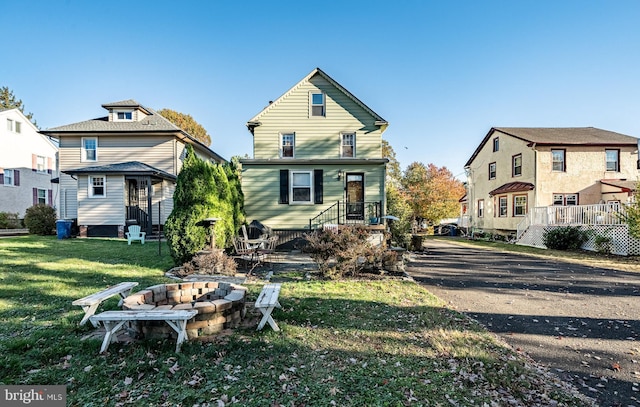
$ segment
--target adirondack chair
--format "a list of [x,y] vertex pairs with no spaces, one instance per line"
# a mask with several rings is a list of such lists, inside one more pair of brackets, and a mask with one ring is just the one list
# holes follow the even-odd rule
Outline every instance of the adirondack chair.
[[132,225],[128,227],[128,231],[126,234],[128,241],[128,245],[131,245],[131,242],[138,240],[142,242],[140,243],[144,245],[146,232],[141,232],[141,227],[138,225]]

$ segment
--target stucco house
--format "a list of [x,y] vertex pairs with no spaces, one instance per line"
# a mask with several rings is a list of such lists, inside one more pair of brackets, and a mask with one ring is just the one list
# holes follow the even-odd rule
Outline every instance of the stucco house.
[[101,105],[107,112],[106,116],[41,131],[59,140],[60,182],[60,194],[59,217],[76,220],[81,237],[123,237],[127,225],[139,224],[149,237],[154,234],[165,222],[172,209],[176,178],[181,169],[187,145],[192,145],[196,154],[202,159],[212,162],[224,162],[223,158],[150,108],[144,106],[132,99]]
[[246,123],[253,138],[253,159],[242,159],[242,187],[245,199],[245,208],[248,220],[256,219],[275,230],[310,230],[326,224],[359,223],[370,223],[370,218],[378,218],[384,213],[385,197],[385,176],[387,159],[382,157],[382,135],[388,125],[386,121],[341,85],[317,67],[281,96],[268,104],[264,109]]
[[537,207],[587,205],[593,204],[626,202],[633,193],[638,177],[638,139],[627,135],[591,127],[577,128],[517,128],[495,127],[490,129],[464,166],[467,176],[467,192],[461,203],[467,212],[472,230],[502,234],[512,234],[529,211]]
[[26,209],[35,204],[42,203],[56,208],[57,184],[51,182],[57,177],[57,145],[47,137],[39,133],[35,125],[18,109],[0,109],[0,212],[17,213],[19,218],[24,218]]

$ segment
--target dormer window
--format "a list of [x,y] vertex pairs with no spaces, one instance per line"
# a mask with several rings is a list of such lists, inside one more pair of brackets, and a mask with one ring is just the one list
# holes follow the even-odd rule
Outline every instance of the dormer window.
[[325,97],[324,93],[318,93],[310,92],[310,112],[312,116],[325,117]]
[[119,111],[115,112],[115,117],[117,121],[130,121],[133,119],[132,115],[132,111]]

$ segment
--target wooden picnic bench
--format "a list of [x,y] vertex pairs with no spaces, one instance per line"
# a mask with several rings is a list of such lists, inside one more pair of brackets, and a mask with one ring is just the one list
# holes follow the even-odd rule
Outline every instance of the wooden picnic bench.
[[280,330],[277,324],[272,317],[272,312],[276,307],[280,308],[281,306],[278,299],[281,286],[279,283],[271,283],[264,286],[256,301],[254,306],[264,315],[258,325],[257,330],[262,330],[267,321],[274,331],[278,331]]
[[[109,298],[116,295],[120,295],[121,299],[119,305],[122,305],[122,300],[129,295],[133,287],[137,286],[139,282],[123,282],[80,299],[73,301],[71,304],[81,306],[85,312],[85,314],[80,323],[80,325],[85,324],[96,311],[98,306],[104,301]],[[95,322],[93,326],[97,326]]]
[[187,339],[186,326],[186,322],[198,314],[197,310],[126,310],[122,311],[106,311],[91,317],[91,321],[97,323],[101,321],[105,328],[105,336],[99,353],[104,353],[107,349],[110,343],[117,341],[117,333],[127,322],[144,320],[147,321],[164,321],[175,330],[177,334],[176,352],[179,352],[181,344]]

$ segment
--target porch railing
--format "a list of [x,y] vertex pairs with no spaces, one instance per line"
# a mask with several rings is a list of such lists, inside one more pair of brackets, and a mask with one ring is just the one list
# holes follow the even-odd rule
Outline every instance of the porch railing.
[[372,224],[381,223],[381,217],[382,201],[372,201],[354,202],[338,201],[315,217],[309,220],[309,229],[312,230],[319,228],[326,224]]
[[[584,205],[566,206],[557,206],[535,207],[521,223],[524,228],[527,222],[531,225],[617,225],[625,223],[623,219],[624,211],[624,205],[617,203],[609,203],[605,204]],[[520,224],[518,228],[520,231]]]

